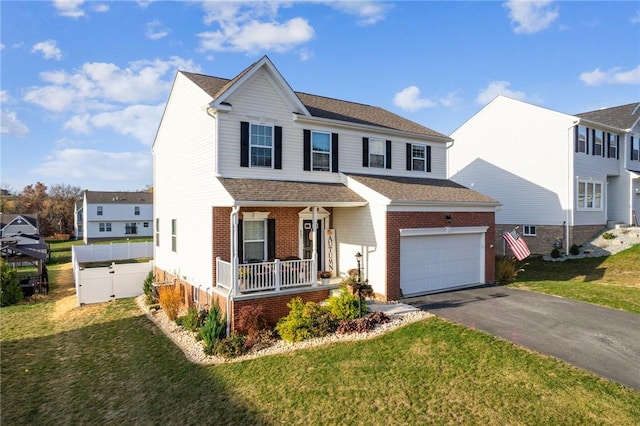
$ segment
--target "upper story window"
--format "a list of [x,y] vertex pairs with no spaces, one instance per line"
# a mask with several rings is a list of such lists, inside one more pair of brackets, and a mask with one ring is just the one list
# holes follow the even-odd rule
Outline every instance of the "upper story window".
[[261,124],[245,122],[240,122],[240,167],[263,167],[268,168],[281,169],[282,157],[282,127],[268,124]]
[[618,146],[619,144],[619,136],[616,134],[608,133],[607,140],[607,154],[609,158],[618,158],[618,154],[619,150]]
[[385,168],[386,161],[385,160],[386,151],[385,146],[385,141],[377,139],[369,139],[369,167],[381,168]]
[[102,216],[103,214],[103,206],[97,206],[97,214],[98,216]]
[[597,210],[602,209],[602,183],[598,182],[578,181],[578,197],[577,208],[580,210],[585,210],[589,209]]
[[134,206],[134,215],[140,215],[140,207],[138,206]]
[[176,252],[177,250],[177,219],[172,219],[171,222],[172,245],[172,251]]
[[631,154],[630,159],[633,161],[640,161],[640,138],[635,137],[631,136],[630,142],[631,148]]
[[592,154],[597,156],[601,156],[603,155],[604,133],[602,130],[594,130],[593,149]]
[[406,160],[407,170],[420,171],[427,172],[431,172],[431,147],[426,145],[417,144],[413,144],[407,143],[407,158]]
[[581,153],[588,153],[588,146],[587,139],[588,139],[587,135],[588,129],[583,126],[577,126],[576,137],[576,152]]
[[253,167],[272,167],[273,149],[273,127],[268,125],[250,124],[250,165]]
[[312,170],[317,171],[330,171],[331,167],[331,136],[329,133],[311,131],[312,163]]

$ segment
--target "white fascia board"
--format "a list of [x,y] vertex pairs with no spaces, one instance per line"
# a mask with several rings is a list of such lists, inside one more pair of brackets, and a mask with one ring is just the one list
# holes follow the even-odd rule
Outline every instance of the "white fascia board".
[[417,133],[398,130],[372,125],[352,123],[344,121],[308,116],[303,116],[293,113],[293,121],[303,124],[305,123],[336,128],[341,128],[360,131],[365,130],[369,132],[386,134],[409,138],[426,140],[427,141],[439,143],[448,143],[453,142],[453,139],[447,136],[437,137],[439,136],[426,135],[421,133]]
[[416,211],[441,211],[454,209],[457,211],[476,211],[495,212],[502,204],[498,203],[466,202],[438,201],[431,201],[427,202],[423,201],[400,201],[396,202],[392,201],[387,205],[389,206],[388,211],[409,211],[409,209]]
[[449,227],[427,228],[414,228],[400,229],[400,237],[426,236],[464,234],[485,234],[490,227],[484,226],[476,226],[474,227]]

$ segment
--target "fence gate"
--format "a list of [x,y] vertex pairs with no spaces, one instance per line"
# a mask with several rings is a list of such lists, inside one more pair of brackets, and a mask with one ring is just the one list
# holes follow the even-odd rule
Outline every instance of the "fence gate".
[[113,264],[109,267],[91,268],[79,268],[76,274],[76,292],[78,301],[78,305],[94,303],[100,303],[122,298],[135,297],[143,293],[142,288],[143,282],[152,269],[153,261],[145,263]]

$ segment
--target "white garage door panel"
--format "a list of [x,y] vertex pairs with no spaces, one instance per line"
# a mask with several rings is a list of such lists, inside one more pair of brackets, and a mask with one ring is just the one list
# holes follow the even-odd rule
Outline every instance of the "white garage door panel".
[[451,288],[480,283],[484,280],[483,271],[484,253],[481,234],[458,234],[456,235],[443,235],[413,236],[401,238],[401,288],[405,295],[431,292]]

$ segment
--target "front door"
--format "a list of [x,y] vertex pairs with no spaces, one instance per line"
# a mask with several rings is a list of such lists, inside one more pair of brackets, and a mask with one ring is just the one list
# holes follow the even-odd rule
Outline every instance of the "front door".
[[318,261],[317,263],[318,271],[322,270],[324,257],[323,253],[322,234],[323,236],[322,225],[322,221],[317,219],[317,228],[316,237],[312,239],[312,220],[303,220],[303,236],[302,240],[303,244],[303,259],[311,259],[313,250],[313,243],[315,239],[316,245],[317,257]]

